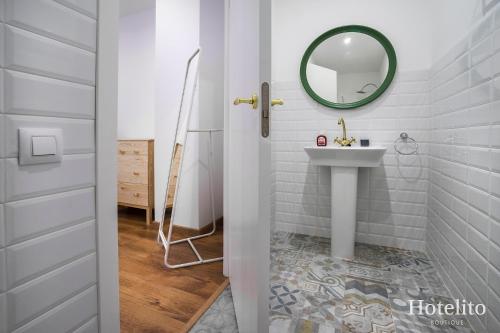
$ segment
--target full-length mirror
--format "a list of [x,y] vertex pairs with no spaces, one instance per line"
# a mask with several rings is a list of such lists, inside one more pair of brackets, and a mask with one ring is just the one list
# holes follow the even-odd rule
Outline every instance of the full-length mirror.
[[300,71],[302,84],[309,95],[318,102],[328,107],[345,109],[358,107],[366,104],[374,100],[382,94],[390,84],[394,76],[396,67],[396,57],[394,49],[388,39],[378,31],[365,26],[343,26],[329,31],[318,37],[307,49],[302,60]]

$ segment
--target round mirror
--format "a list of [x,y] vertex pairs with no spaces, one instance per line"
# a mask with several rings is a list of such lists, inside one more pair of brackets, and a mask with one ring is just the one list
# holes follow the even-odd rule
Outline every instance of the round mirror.
[[385,91],[392,81],[396,70],[396,55],[393,47],[389,40],[379,32],[369,27],[354,25],[340,27],[330,30],[315,39],[307,49],[302,59],[300,70],[301,81],[306,91],[314,100],[328,107],[343,109],[355,108],[369,103],[377,98]]

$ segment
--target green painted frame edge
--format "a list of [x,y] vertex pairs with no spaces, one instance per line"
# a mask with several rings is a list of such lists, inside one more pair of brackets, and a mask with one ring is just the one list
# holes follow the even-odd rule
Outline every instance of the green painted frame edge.
[[[313,41],[306,50],[302,58],[300,69],[300,79],[303,86],[307,93],[317,102],[328,107],[338,109],[351,109],[363,106],[370,103],[382,95],[390,85],[396,73],[397,61],[396,52],[390,41],[380,32],[370,27],[359,25],[347,25],[332,29],[322,34]],[[351,103],[335,103],[322,98],[314,92],[307,79],[306,70],[309,59],[312,53],[322,42],[331,37],[345,32],[356,32],[366,34],[374,38],[379,41],[386,51],[389,63],[387,76],[381,86],[373,93],[369,96],[359,101]]]

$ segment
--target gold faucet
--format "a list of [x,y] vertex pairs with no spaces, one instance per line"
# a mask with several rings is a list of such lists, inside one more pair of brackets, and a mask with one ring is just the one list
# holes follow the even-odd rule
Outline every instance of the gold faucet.
[[334,142],[339,144],[343,147],[347,146],[351,146],[351,143],[355,143],[356,141],[357,140],[353,137],[350,138],[352,139],[348,139],[346,133],[345,121],[344,120],[342,116],[338,121],[338,125],[340,125],[342,126],[343,134],[342,138],[340,138],[336,137],[334,141]]

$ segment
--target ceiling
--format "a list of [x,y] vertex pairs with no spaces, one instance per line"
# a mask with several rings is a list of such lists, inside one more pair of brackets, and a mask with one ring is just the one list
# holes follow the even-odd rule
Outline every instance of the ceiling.
[[[311,59],[314,64],[332,69],[340,73],[355,73],[378,72],[381,70],[383,61],[386,55],[385,48],[374,38],[364,34],[354,32],[350,32],[333,36],[322,43],[314,50]],[[351,40],[349,44],[345,43],[346,38]]]
[[154,8],[156,4],[156,0],[120,0],[120,16],[125,16],[150,8]]

